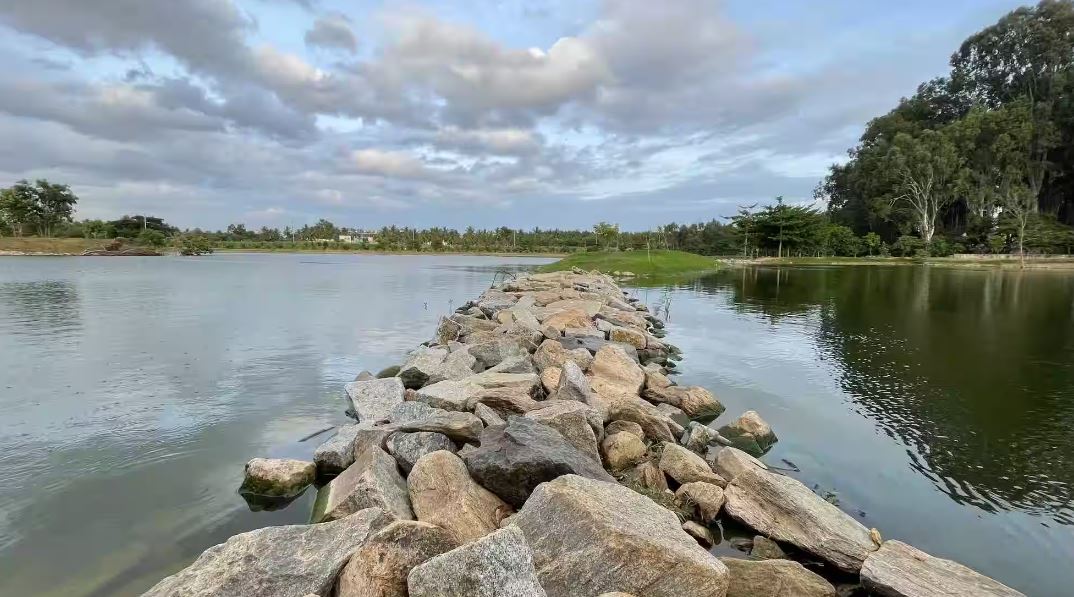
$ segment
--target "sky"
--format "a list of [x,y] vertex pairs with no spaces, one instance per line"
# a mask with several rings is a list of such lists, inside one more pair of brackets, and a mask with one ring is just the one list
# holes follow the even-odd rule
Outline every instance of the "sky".
[[646,230],[667,222],[690,223],[730,217],[741,205],[764,204],[778,195],[806,204],[830,163],[843,161],[869,119],[888,111],[921,82],[947,72],[949,56],[967,36],[999,19],[1020,3],[1000,0],[662,0],[434,0],[413,3],[349,0],[0,0],[0,186],[35,177],[70,184],[80,199],[76,217],[109,219],[148,212],[182,228],[219,229],[240,221],[251,227],[300,226],[326,217],[341,226],[371,228],[392,224],[422,227],[590,228],[597,221],[617,222],[624,230]]

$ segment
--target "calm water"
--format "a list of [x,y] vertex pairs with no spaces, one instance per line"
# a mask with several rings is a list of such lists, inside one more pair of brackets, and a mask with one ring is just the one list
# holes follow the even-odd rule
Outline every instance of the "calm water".
[[[321,438],[299,443],[304,435],[343,420],[341,386],[359,371],[394,364],[410,348],[431,335],[437,316],[487,288],[501,267],[527,267],[541,260],[456,257],[221,255],[205,258],[88,259],[0,258],[0,594],[123,595],[138,593],[230,534],[261,526],[305,521],[312,492],[284,511],[253,513],[235,493],[244,461],[255,455],[308,456]],[[887,267],[733,270],[680,286],[635,289],[651,306],[669,305],[669,338],[684,350],[680,381],[708,386],[728,405],[729,416],[753,407],[768,419],[782,439],[765,460],[778,466],[799,466],[796,476],[822,492],[836,491],[841,506],[884,534],[969,564],[1033,595],[1066,595],[1074,581],[1074,462],[1074,275]]]

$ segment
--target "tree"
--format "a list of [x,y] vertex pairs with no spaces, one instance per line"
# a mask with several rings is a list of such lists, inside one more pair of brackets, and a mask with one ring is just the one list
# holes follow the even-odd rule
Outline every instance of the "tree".
[[867,251],[867,254],[871,256],[875,254],[879,256],[883,242],[880,236],[873,232],[869,232],[863,237],[862,241]]
[[176,244],[180,255],[187,256],[196,256],[213,253],[213,249],[208,239],[201,235],[185,235],[176,238]]
[[68,185],[50,183],[46,180],[40,178],[36,183],[35,188],[37,208],[37,220],[42,236],[51,237],[54,229],[58,224],[71,221],[74,207],[79,198],[73,193]]
[[15,236],[23,236],[26,226],[35,222],[37,211],[36,198],[33,188],[25,181],[20,181],[10,188],[0,190],[0,216],[13,231]]
[[152,247],[163,247],[166,243],[166,238],[164,234],[156,230],[146,229],[139,234],[137,238],[139,244]]
[[618,249],[619,226],[616,224],[611,224],[603,221],[593,226],[594,232],[605,248],[610,248],[613,241]]
[[888,154],[890,169],[898,175],[899,183],[897,189],[899,193],[891,201],[892,206],[903,205],[909,209],[919,234],[926,245],[930,244],[936,231],[937,219],[941,212],[956,199],[955,191],[958,178],[961,172],[963,159],[958,153],[953,143],[940,131],[927,130],[916,137],[903,133],[896,135],[893,146]]

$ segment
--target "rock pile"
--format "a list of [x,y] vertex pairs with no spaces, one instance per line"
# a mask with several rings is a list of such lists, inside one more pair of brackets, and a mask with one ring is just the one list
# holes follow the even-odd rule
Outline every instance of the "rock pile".
[[[318,449],[313,462],[251,460],[243,488],[271,495],[295,495],[314,479],[337,475],[319,489],[312,525],[271,528],[237,535],[150,590],[149,595],[370,596],[634,596],[638,597],[835,596],[830,578],[860,575],[862,586],[882,595],[1020,594],[965,567],[923,553],[896,541],[886,541],[794,479],[776,473],[758,459],[777,441],[771,427],[752,410],[719,427],[703,423],[722,414],[725,407],[705,388],[677,386],[670,378],[679,350],[663,340],[663,323],[603,275],[576,271],[529,275],[493,287],[440,322],[433,339],[375,378],[365,373],[344,388],[359,422],[341,429]],[[719,524],[729,517],[757,531],[753,560],[720,559],[706,549],[722,537]]]

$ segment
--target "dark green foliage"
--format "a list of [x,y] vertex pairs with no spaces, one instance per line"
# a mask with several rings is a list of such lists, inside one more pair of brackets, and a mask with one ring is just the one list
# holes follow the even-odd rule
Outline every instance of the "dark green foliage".
[[73,210],[79,199],[67,185],[55,184],[40,178],[32,185],[24,180],[18,182],[10,188],[0,190],[0,220],[5,221],[5,226],[20,236],[31,230],[35,230],[41,236],[52,237],[58,227],[71,221]]
[[[815,195],[828,201],[831,221],[850,227],[858,235],[873,233],[891,244],[893,254],[921,253],[922,248],[912,247],[904,237],[914,233],[928,244],[942,235],[959,243],[930,250],[930,254],[945,253],[951,247],[980,252],[1015,249],[1023,245],[1031,251],[1059,251],[1062,243],[1039,239],[1030,244],[1030,220],[1064,228],[1074,224],[1074,34],[1074,3],[1070,0],[1045,0],[1036,6],[1019,8],[966,40],[951,58],[951,75],[923,83],[912,97],[903,99],[892,111],[871,121],[846,164],[832,166],[829,175],[818,187]],[[1061,228],[1051,234],[1065,237]],[[875,241],[868,252],[876,252]]]
[[177,247],[180,255],[187,256],[196,256],[213,253],[213,249],[211,244],[208,239],[203,236],[197,235],[184,235],[178,238],[178,243]]

